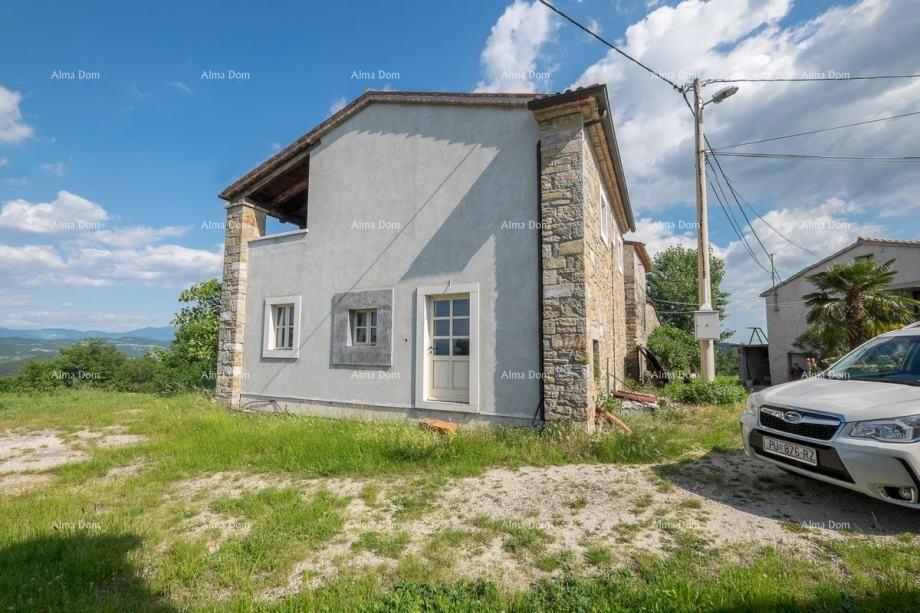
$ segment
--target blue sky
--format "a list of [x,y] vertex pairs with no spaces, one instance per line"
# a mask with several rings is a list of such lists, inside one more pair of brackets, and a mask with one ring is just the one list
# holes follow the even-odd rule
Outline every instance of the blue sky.
[[[6,31],[0,43],[0,273],[5,277],[0,302],[0,326],[123,329],[168,323],[182,286],[219,273],[223,230],[202,228],[223,218],[220,189],[366,89],[550,91],[601,80],[608,83],[639,232],[653,250],[693,241],[685,225],[693,216],[691,121],[677,94],[531,2],[483,1],[471,2],[274,3],[272,10],[241,2],[6,2],[2,11]],[[920,27],[920,8],[915,1],[842,3],[749,0],[671,3],[561,0],[557,4],[665,73],[710,76],[797,76],[802,70],[860,73],[920,72],[920,53],[913,37]],[[824,256],[864,234],[916,239],[916,182],[909,167],[823,165],[735,159],[725,164],[738,189],[777,227]],[[706,124],[716,142],[727,143],[920,109],[920,91],[914,84],[751,85],[709,114]],[[754,265],[713,201],[713,243],[728,265],[734,303],[728,324],[737,330],[763,321],[763,307],[756,294],[769,286],[769,276]],[[776,151],[881,155],[916,155],[917,120],[900,120],[772,148]],[[754,223],[785,276],[815,260]],[[99,79],[54,79],[53,72],[99,72]],[[502,78],[504,72],[529,69],[544,76],[528,80]],[[249,78],[202,80],[202,71],[232,72]],[[391,73],[391,78],[354,79],[353,71]],[[86,227],[59,227],[56,219],[82,219]]]

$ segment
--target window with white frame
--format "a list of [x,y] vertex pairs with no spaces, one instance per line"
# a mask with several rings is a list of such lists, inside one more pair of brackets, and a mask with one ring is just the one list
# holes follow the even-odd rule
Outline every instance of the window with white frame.
[[351,329],[351,344],[357,346],[372,346],[377,344],[377,309],[359,309],[350,311]]
[[289,350],[293,349],[294,318],[294,304],[277,304],[272,307],[272,311],[274,328],[274,335],[272,348],[278,350]]
[[299,351],[299,342],[300,296],[281,296],[266,299],[264,317],[264,339],[262,355],[266,357],[297,358]]
[[602,184],[599,188],[600,198],[600,229],[601,237],[605,244],[609,244],[609,237],[608,230],[610,215],[610,205]]

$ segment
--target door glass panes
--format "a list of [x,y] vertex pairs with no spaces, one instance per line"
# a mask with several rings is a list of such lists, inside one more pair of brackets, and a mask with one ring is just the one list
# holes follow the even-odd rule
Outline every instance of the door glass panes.
[[432,334],[434,355],[444,356],[448,355],[459,356],[469,356],[470,323],[469,316],[469,297],[435,300],[433,306],[433,315]]
[[434,354],[438,356],[445,356],[450,355],[450,339],[434,339]]
[[453,315],[459,317],[469,317],[469,301],[468,297],[463,299],[458,299],[452,300],[453,311]]
[[444,317],[450,315],[450,300],[434,300],[434,317]]

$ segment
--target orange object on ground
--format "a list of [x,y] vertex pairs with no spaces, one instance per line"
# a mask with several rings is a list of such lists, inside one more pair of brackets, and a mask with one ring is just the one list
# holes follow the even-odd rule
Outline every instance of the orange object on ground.
[[418,422],[421,427],[441,432],[455,432],[458,428],[458,424],[435,419],[423,419]]

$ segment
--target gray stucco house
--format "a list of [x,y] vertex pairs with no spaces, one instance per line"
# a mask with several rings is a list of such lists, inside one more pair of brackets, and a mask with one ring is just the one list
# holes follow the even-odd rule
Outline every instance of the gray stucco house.
[[860,237],[854,243],[802,270],[759,295],[765,299],[768,329],[769,361],[770,378],[773,385],[789,381],[794,364],[804,367],[806,356],[793,346],[796,339],[807,330],[807,308],[802,297],[814,291],[814,286],[806,277],[826,270],[836,264],[860,258],[871,258],[880,263],[896,258],[894,266],[897,273],[891,289],[920,300],[920,241],[907,241]]
[[[571,420],[593,428],[595,400],[622,380],[627,359],[627,276],[637,269],[637,255],[628,261],[622,233],[635,229],[605,86],[599,85],[553,95],[366,92],[225,189],[219,196],[228,202],[216,398],[235,407],[267,408],[326,415],[435,417],[460,422],[528,424],[536,420]],[[291,231],[266,236],[266,216],[291,224]]]

